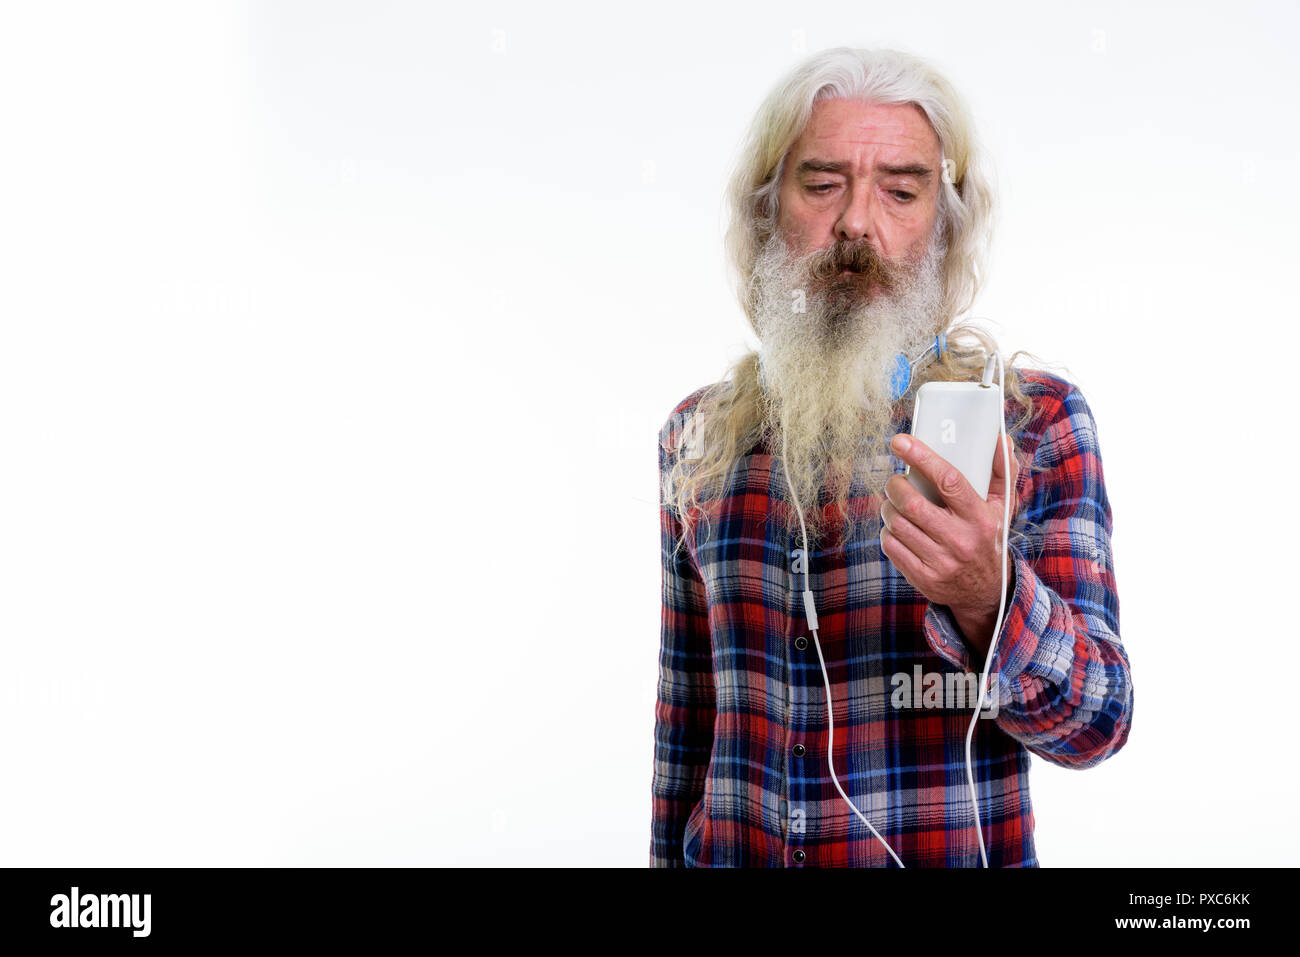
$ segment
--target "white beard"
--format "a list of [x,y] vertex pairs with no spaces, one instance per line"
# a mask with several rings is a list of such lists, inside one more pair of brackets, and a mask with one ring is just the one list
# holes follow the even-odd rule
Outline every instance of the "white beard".
[[[761,340],[762,371],[765,384],[763,434],[774,457],[784,457],[791,484],[804,511],[810,543],[833,521],[843,520],[834,510],[822,520],[822,504],[845,508],[851,487],[856,482],[860,495],[881,494],[890,471],[871,471],[877,456],[888,456],[895,407],[889,389],[898,353],[915,359],[945,326],[943,266],[946,253],[937,228],[921,261],[909,264],[879,263],[889,278],[885,286],[867,291],[861,276],[814,279],[835,272],[836,253],[863,248],[863,244],[838,244],[793,259],[778,234],[760,252],[751,282],[757,294],[755,321]],[[845,533],[850,536],[858,523],[879,521],[878,504],[872,515],[850,516]],[[799,528],[792,505],[791,528]]]

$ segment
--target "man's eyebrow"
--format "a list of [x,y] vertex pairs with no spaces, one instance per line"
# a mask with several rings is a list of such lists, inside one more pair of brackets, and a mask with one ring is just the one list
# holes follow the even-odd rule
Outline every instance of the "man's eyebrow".
[[[843,161],[833,161],[814,158],[803,160],[796,168],[796,175],[800,176],[808,172],[820,172],[843,173],[849,170],[851,164]],[[924,179],[933,173],[932,169],[920,163],[909,163],[900,165],[880,164],[875,165],[876,171],[891,175],[912,175]]]

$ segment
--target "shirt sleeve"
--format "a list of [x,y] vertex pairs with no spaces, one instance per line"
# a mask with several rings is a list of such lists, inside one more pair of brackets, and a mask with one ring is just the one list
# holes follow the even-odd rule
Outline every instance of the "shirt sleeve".
[[[673,511],[664,505],[661,491],[660,519],[662,567],[662,603],[660,665],[655,715],[654,760],[652,787],[652,835],[650,859],[651,867],[684,867],[684,832],[691,813],[702,797],[713,744],[715,696],[708,608],[704,583],[686,546],[676,549],[682,525]],[[661,485],[672,454],[661,435],[659,458]]]
[[[1081,392],[1071,385],[1035,451],[1035,463],[1044,469],[1028,476],[1033,489],[1020,520],[1012,523],[1025,529],[1026,545],[1012,539],[1008,548],[1008,572],[1016,577],[989,672],[996,677],[996,723],[1033,753],[1062,767],[1087,768],[1099,763],[1123,747],[1130,731],[1133,697],[1129,658],[1120,642],[1118,597],[1111,548],[1112,514],[1105,488],[1095,420]],[[981,672],[984,660],[974,660],[949,607],[930,604],[923,619],[926,639],[935,652],[964,670]]]

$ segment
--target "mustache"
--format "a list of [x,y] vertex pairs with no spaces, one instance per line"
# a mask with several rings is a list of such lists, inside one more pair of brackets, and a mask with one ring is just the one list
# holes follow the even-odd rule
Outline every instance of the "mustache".
[[809,256],[807,267],[810,277],[816,280],[837,280],[843,271],[848,270],[856,275],[862,283],[872,281],[888,290],[895,286],[896,268],[886,261],[866,242],[837,242]]

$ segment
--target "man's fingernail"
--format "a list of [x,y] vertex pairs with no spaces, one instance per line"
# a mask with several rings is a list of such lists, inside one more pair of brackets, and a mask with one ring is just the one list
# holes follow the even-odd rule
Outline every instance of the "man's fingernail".
[[900,452],[906,452],[910,449],[911,442],[910,438],[902,433],[894,437],[893,442],[895,449]]

